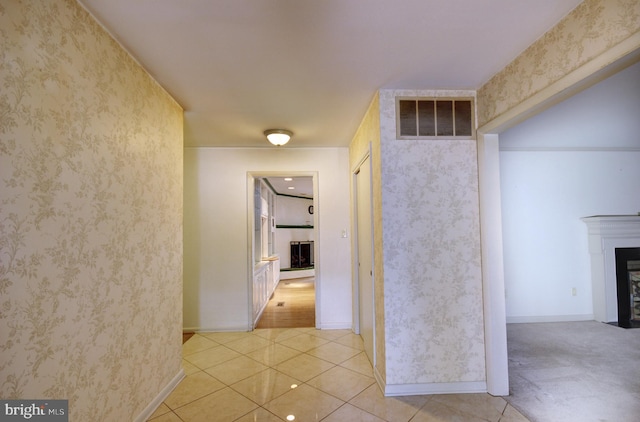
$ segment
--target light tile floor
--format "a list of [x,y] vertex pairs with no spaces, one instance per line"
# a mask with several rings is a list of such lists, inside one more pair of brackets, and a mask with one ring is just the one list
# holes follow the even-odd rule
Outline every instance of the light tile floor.
[[291,329],[259,329],[249,333],[197,333],[183,345],[183,365],[186,376],[149,419],[154,422],[171,422],[175,421],[268,422],[297,421],[352,422],[443,422],[447,421],[472,422],[528,422],[526,418],[502,398],[483,394],[461,394],[384,397],[374,379],[371,366],[363,351],[362,339],[348,330],[317,330],[313,328],[295,328]]

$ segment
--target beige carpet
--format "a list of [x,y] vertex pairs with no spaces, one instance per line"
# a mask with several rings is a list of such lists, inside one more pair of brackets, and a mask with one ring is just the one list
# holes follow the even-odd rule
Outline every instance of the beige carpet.
[[511,395],[505,399],[532,422],[640,422],[640,329],[625,329],[594,321],[526,324],[511,324],[507,325],[509,361],[509,374]]

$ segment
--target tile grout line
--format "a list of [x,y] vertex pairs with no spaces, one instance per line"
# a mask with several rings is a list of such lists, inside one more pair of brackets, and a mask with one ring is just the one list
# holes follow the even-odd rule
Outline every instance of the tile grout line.
[[[186,357],[198,353],[217,347],[223,347],[240,355],[246,357],[266,366],[266,368],[240,380],[235,381],[233,385],[264,371],[271,369],[286,376],[290,376],[279,370],[275,367],[302,355],[304,355],[331,364],[332,366],[315,375],[307,381],[296,380],[302,385],[306,384],[310,388],[317,390],[334,398],[343,402],[338,409],[349,402],[342,399],[308,384],[308,382],[320,376],[333,368],[338,367],[348,370],[357,374],[361,373],[340,365],[363,352],[362,350],[354,348],[350,346],[339,343],[336,340],[352,334],[349,330],[338,336],[330,338],[311,335],[327,342],[304,351],[281,344],[281,342],[289,340],[301,335],[312,332],[312,328],[280,340],[262,337],[255,332],[246,332],[250,336],[256,336],[266,340],[270,343],[265,349],[273,345],[278,344],[282,346],[297,351],[296,355],[286,359],[274,365],[267,365],[248,355],[249,354],[261,349],[261,348],[250,350],[246,352],[240,352],[229,347],[226,344],[242,340],[249,337],[244,337],[240,339],[221,342],[212,339],[201,333],[196,333],[188,341],[197,336],[203,337],[214,344],[210,347],[193,352],[187,355],[183,355],[181,358],[199,370],[189,375],[193,375],[198,372],[202,372],[219,382],[225,386],[181,405],[175,408],[171,408],[166,402],[162,402],[178,419],[182,420],[175,411],[205,397],[228,388],[239,394],[253,403],[259,408],[261,408],[271,414],[274,414],[263,406],[288,392],[285,392],[271,399],[262,406],[240,392],[235,390],[232,386],[210,374],[206,370],[225,363],[236,358],[229,359],[207,368],[201,368],[189,361]],[[352,356],[337,363],[332,362],[317,356],[312,355],[307,352],[309,352],[323,346],[331,343],[351,349],[357,352]],[[162,414],[165,415],[170,412]]]

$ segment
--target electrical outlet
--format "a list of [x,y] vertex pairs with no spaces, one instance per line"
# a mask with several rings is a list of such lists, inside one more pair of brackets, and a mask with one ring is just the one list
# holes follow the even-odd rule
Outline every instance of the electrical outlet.
[[571,292],[572,294],[572,296],[577,296],[577,288],[573,287]]

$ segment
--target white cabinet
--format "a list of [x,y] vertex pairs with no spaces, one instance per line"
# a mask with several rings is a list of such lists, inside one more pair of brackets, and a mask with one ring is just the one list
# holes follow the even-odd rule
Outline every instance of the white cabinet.
[[279,282],[280,276],[280,261],[278,256],[273,256],[268,259],[259,262],[254,266],[253,283],[253,325],[256,325],[270,298]]

